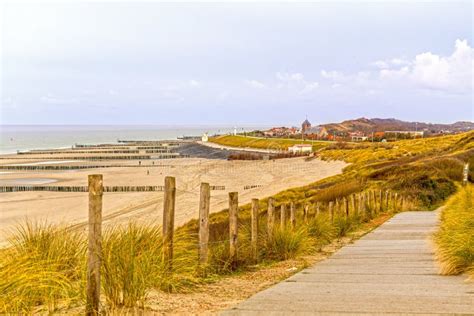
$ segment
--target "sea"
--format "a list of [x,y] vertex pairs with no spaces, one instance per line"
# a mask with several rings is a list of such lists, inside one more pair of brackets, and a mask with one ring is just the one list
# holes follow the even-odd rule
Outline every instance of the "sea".
[[0,154],[9,154],[27,150],[38,149],[70,148],[76,144],[91,144],[116,143],[120,140],[174,140],[184,136],[201,136],[207,132],[209,136],[233,133],[235,131],[239,132],[250,131],[265,128],[261,126],[247,126],[243,127],[227,126],[164,126],[142,125],[0,125]]

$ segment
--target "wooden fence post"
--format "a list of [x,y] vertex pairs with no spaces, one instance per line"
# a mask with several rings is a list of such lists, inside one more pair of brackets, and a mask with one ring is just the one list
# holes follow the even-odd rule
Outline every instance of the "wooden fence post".
[[345,216],[348,217],[349,217],[349,200],[345,197],[344,196],[343,201],[345,212]]
[[199,215],[199,263],[202,265],[206,265],[208,262],[208,252],[209,230],[209,220],[210,198],[210,188],[209,183],[201,183],[200,192]]
[[315,216],[318,216],[320,213],[320,202],[318,202],[320,201],[316,202],[316,209]]
[[229,195],[229,233],[230,247],[229,249],[230,259],[233,265],[236,261],[237,257],[237,245],[238,239],[237,241],[238,233],[238,192],[230,192]]
[[362,193],[358,193],[358,206],[357,213],[358,215],[363,214],[363,203],[364,203],[363,199],[363,195]]
[[308,219],[309,205],[310,204],[305,204],[303,210],[304,214],[303,215],[304,223],[307,223]]
[[340,208],[339,205],[339,199],[336,198],[334,205],[334,212],[338,217],[339,215]]
[[290,204],[290,220],[291,228],[294,229],[296,224],[295,209],[295,204],[296,203],[292,202]]
[[394,197],[393,201],[394,207],[393,207],[395,212],[398,212],[398,194],[397,191],[394,195]]
[[275,213],[274,202],[274,198],[269,198],[268,200],[267,219],[267,235],[269,240],[271,240],[273,237],[274,226],[275,220]]
[[463,172],[463,185],[466,186],[468,182],[469,170],[469,163],[467,163],[464,165]]
[[169,177],[165,177],[164,199],[163,216],[163,262],[167,271],[170,273],[172,269],[173,251],[174,220],[175,210],[176,182],[174,177]]
[[356,203],[356,199],[354,194],[351,194],[350,198],[351,200],[351,206],[353,215],[356,215],[357,214]]
[[389,209],[389,193],[388,189],[385,193],[385,210],[388,211]]
[[258,222],[259,204],[259,200],[257,199],[252,199],[251,206],[251,246],[252,250],[253,258],[255,262],[258,262]]
[[89,204],[88,225],[88,249],[87,272],[86,307],[86,315],[90,316],[93,315],[99,315],[100,309],[100,275],[102,251],[102,207],[103,185],[103,175],[88,175]]
[[330,201],[328,206],[331,220],[331,222],[334,222],[334,214],[333,201]]
[[280,209],[280,223],[281,229],[284,229],[286,225],[286,206],[285,204],[281,204]]
[[374,190],[370,191],[372,192],[373,208],[373,213],[376,214],[378,212],[377,199],[376,191]]
[[379,212],[382,212],[383,210],[383,192],[380,188],[379,193]]

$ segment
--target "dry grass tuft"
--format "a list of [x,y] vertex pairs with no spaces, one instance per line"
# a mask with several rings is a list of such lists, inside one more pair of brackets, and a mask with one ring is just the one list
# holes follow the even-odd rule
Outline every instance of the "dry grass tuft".
[[440,230],[436,233],[435,238],[437,245],[437,255],[441,263],[441,273],[445,275],[452,275],[467,272],[471,278],[474,278],[474,184],[461,188],[458,193],[451,197],[442,212]]

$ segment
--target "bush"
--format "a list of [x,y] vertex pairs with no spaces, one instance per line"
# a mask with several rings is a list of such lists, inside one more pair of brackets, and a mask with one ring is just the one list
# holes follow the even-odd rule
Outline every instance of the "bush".
[[446,275],[459,274],[465,272],[469,274],[471,278],[474,278],[474,185],[469,185],[461,190],[450,199],[442,212],[440,229],[435,236],[435,240],[437,244],[437,255],[441,262],[442,266],[441,273]]

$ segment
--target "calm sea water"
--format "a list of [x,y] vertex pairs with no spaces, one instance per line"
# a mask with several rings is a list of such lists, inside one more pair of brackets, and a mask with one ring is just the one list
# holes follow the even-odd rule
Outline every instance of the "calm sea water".
[[[98,125],[87,126],[83,125],[71,126],[27,125],[2,125],[0,128],[0,154],[14,153],[18,150],[45,149],[58,148],[67,148],[77,144],[88,144],[115,143],[119,140],[172,140],[182,136],[199,136],[208,131],[209,135],[218,134],[223,134],[235,131],[233,126],[168,127],[160,126],[96,126]],[[238,132],[258,129],[260,127],[238,127]]]

